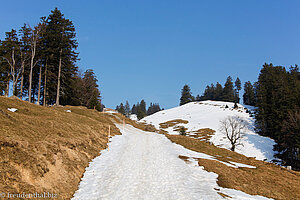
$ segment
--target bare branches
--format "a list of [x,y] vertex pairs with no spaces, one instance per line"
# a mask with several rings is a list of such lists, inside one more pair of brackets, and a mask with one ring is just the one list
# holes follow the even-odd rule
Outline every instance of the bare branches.
[[31,28],[30,25],[28,25],[30,30],[31,30],[30,44],[31,50],[31,59],[30,66],[29,81],[29,85],[28,94],[29,102],[31,102],[31,97],[32,79],[32,75],[33,69],[39,61],[39,60],[34,61],[35,59],[37,47],[40,35],[43,29],[43,25],[44,24],[40,23],[38,25],[34,27],[34,29]]
[[15,91],[16,85],[23,68],[23,65],[20,66],[22,67],[17,67],[16,63],[16,59],[15,50],[13,47],[12,50],[10,57],[11,55],[11,61],[7,58],[3,56],[0,57],[2,58],[7,62],[10,67],[10,74],[12,78],[13,86],[13,95],[15,95]]
[[220,125],[220,130],[225,134],[227,139],[230,141],[231,145],[231,150],[234,151],[237,145],[242,145],[240,142],[240,141],[243,136],[243,131],[246,127],[247,126],[244,120],[241,118],[237,116],[230,116],[220,121],[221,127]]

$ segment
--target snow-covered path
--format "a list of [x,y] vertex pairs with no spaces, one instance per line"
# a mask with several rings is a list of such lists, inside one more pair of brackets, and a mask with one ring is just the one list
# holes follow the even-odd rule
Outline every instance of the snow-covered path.
[[[90,164],[85,173],[78,190],[75,194],[73,199],[80,200],[107,199],[123,200],[146,199],[152,200],[159,199],[182,199],[186,200],[191,199],[223,199],[214,188],[220,189],[216,182],[217,174],[204,171],[202,167],[197,166],[197,163],[187,164],[177,156],[180,155],[199,157],[203,157],[205,154],[194,152],[172,143],[163,135],[142,131],[127,124],[124,129],[121,125],[119,127],[123,135],[113,137],[109,145],[109,150],[103,150],[100,156],[94,159]],[[248,200],[252,196],[244,194],[238,198],[243,200],[242,196],[246,195]],[[233,197],[237,194],[234,193]]]

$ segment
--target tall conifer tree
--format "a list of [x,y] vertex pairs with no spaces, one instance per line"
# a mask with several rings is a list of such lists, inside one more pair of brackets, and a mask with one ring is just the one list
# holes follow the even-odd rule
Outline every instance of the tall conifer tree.
[[194,97],[193,97],[189,86],[187,84],[185,85],[184,86],[181,91],[180,105],[183,105],[190,102],[194,101]]
[[231,76],[228,76],[225,84],[224,85],[223,91],[222,98],[223,101],[234,102],[234,91],[233,84]]
[[[44,37],[46,46],[45,50],[48,57],[48,70],[47,89],[49,96],[48,102],[51,104],[67,104],[71,96],[70,94],[72,90],[70,87],[72,81],[76,76],[78,69],[75,64],[78,55],[75,51],[77,47],[75,28],[72,22],[68,19],[64,18],[64,15],[56,7],[51,13],[47,19],[46,24],[46,33]],[[60,103],[60,97],[64,100]]]

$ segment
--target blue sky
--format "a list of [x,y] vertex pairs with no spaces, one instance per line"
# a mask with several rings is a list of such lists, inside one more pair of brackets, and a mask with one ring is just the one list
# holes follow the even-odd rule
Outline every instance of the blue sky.
[[158,102],[162,107],[167,108],[179,105],[180,91],[184,84],[189,84],[194,95],[202,94],[205,86],[218,81],[223,84],[229,74],[235,79],[238,75],[243,83],[248,80],[256,82],[261,66],[266,62],[271,62],[276,65],[288,66],[300,63],[300,1],[283,1],[271,0],[250,1],[230,0],[226,1],[174,0],[112,0],[100,1],[38,0],[16,0],[14,1],[2,1],[0,9],[0,39],[4,39],[4,33],[12,28],[19,29],[23,23],[36,24],[41,16],[48,16],[51,10],[57,7],[64,13],[65,17],[73,21],[76,29],[79,46],[78,50],[80,59],[78,66],[83,70],[90,68],[94,69],[98,78],[104,104],[108,107],[114,107],[121,102],[129,101],[131,105],[144,98],[147,103]]

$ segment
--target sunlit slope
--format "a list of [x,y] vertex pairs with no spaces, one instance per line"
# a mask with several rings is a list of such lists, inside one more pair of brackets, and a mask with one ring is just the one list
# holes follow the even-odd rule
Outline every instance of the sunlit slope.
[[[238,104],[238,109],[233,109],[235,103],[218,101],[209,101],[194,102],[188,103],[184,105],[170,109],[161,111],[146,117],[141,120],[140,121],[152,124],[158,129],[166,131],[170,134],[179,134],[178,127],[183,126],[186,128],[187,135],[193,136],[199,129],[209,128],[215,131],[209,138],[210,142],[217,146],[229,149],[230,148],[230,144],[225,135],[220,129],[220,121],[229,116],[239,116],[245,120],[248,124],[247,128],[243,132],[245,135],[241,141],[242,145],[237,146],[236,151],[249,157],[255,157],[260,160],[272,160],[274,154],[273,149],[274,141],[269,138],[260,136],[254,132],[254,120],[244,106]],[[168,126],[162,126],[165,124],[162,124],[173,120],[175,123]],[[205,139],[200,137],[200,141]]]

